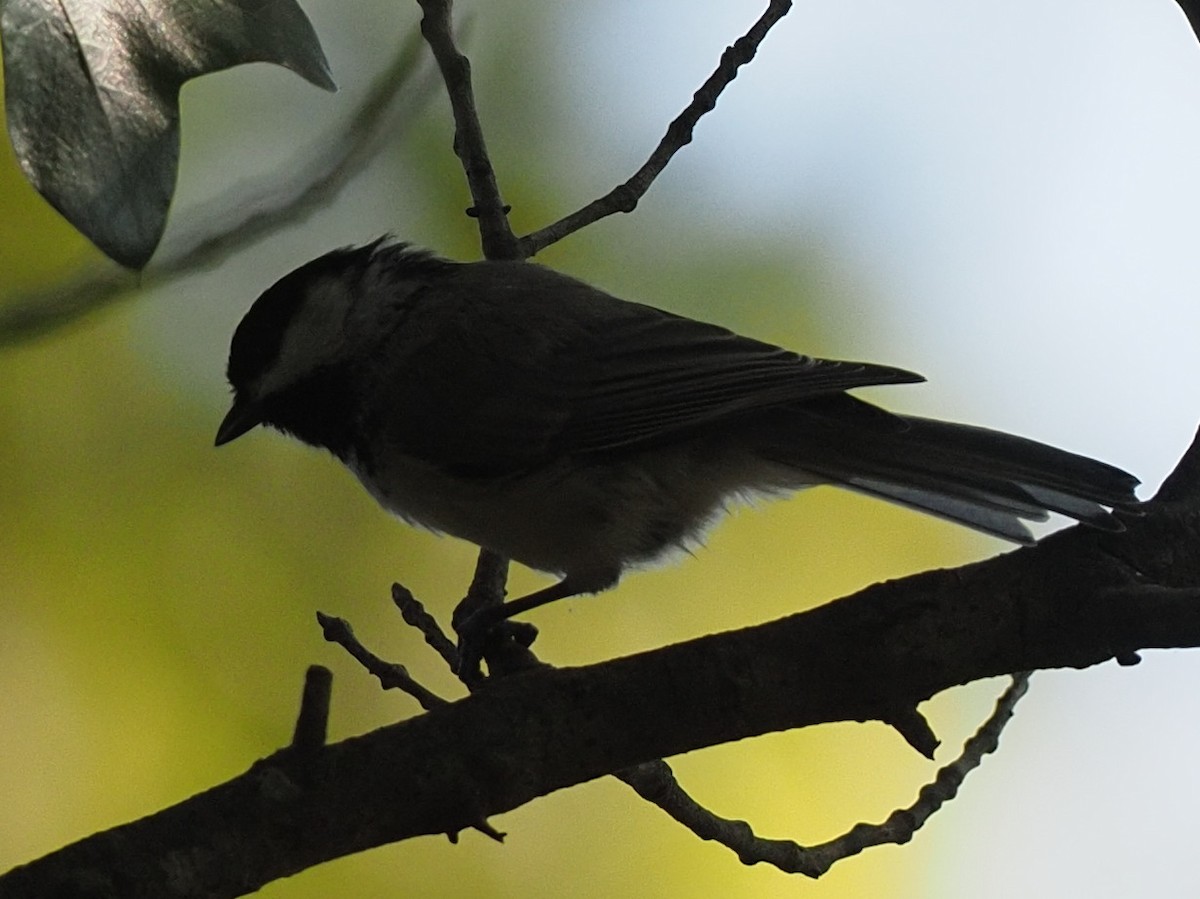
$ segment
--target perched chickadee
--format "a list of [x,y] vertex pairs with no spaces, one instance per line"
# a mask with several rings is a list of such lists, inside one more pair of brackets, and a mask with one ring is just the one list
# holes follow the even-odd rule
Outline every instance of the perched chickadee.
[[693,544],[734,499],[831,484],[909,506],[1018,543],[1033,541],[1021,519],[1044,520],[1050,510],[1102,529],[1122,528],[1108,509],[1134,504],[1137,479],[1115,467],[1023,438],[981,428],[893,414],[846,394],[853,387],[922,381],[914,373],[878,365],[810,358],[707,324],[624,300],[534,263],[499,261],[457,263],[382,238],[366,247],[335,250],[287,274],[258,298],[234,333],[227,370],[235,399],[215,438],[221,446],[263,423],[337,455],[382,506],[415,525],[453,535],[561,578],[556,584],[504,605],[494,620],[564,597],[608,590],[628,570]]

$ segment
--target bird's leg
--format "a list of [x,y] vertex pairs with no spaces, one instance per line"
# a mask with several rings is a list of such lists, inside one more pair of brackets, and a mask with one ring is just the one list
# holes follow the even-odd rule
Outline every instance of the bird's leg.
[[[581,587],[568,575],[557,583],[510,601],[486,606],[475,611],[463,621],[454,625],[459,637],[459,676],[477,677],[478,667],[487,638],[494,628],[516,615],[536,608],[557,600],[593,591],[587,587]],[[528,646],[533,639],[521,640],[521,635],[513,634],[514,638]]]

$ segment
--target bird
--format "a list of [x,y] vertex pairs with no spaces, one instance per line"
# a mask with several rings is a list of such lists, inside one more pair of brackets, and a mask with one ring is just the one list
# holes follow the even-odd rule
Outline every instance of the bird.
[[856,388],[921,382],[923,377],[898,367],[809,357],[720,327],[620,298],[553,269],[523,260],[456,262],[386,236],[362,246],[337,248],[284,275],[256,299],[234,332],[226,371],[234,399],[215,436],[219,447],[263,425],[330,452],[348,468],[380,505],[412,525],[457,537],[558,578],[552,585],[496,606],[475,630],[558,599],[610,590],[627,573],[697,547],[709,527],[739,500],[785,495],[819,484],[833,485],[905,506],[1023,545],[1034,541],[1024,522],[1045,520],[1052,511],[1098,529],[1121,531],[1120,510],[1135,509],[1137,478],[1117,467],[1022,437],[974,426],[894,413],[848,393]]

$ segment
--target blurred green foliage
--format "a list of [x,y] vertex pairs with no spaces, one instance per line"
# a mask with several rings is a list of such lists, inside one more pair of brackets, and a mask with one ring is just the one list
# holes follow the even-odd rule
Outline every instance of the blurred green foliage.
[[[444,619],[470,577],[472,548],[415,532],[387,518],[334,462],[277,436],[260,432],[218,452],[210,444],[226,398],[220,380],[227,337],[253,296],[283,271],[375,221],[454,256],[475,255],[462,180],[449,147],[448,116],[439,96],[350,194],[308,227],[231,260],[223,270],[122,304],[0,356],[0,683],[0,871],[116,823],[150,813],[236,774],[288,740],[305,666],[323,662],[336,669],[332,737],[337,739],[416,712],[411,703],[388,694],[320,637],[315,610],[348,616],[362,639],[446,695],[456,695],[452,680],[391,610],[388,585],[400,579]],[[456,846],[432,837],[346,859],[266,888],[265,896],[793,896],[798,888],[821,896],[922,895],[923,855],[910,849],[881,848],[840,866],[815,887],[763,868],[745,869],[724,849],[700,842],[608,779],[546,798],[493,823],[511,835],[503,847],[471,832]],[[562,603],[537,613],[543,657],[558,664],[584,663],[788,614],[877,580],[956,560],[965,544],[952,528],[856,497],[819,489],[787,503],[739,513],[716,531],[707,550],[671,569],[631,576],[611,595]],[[742,229],[740,238],[657,197],[635,215],[609,221],[546,252],[542,259],[619,292],[811,351],[821,350],[811,286],[830,279],[790,236]],[[721,814],[748,819],[765,835],[816,842],[909,802],[934,769],[879,725],[846,725],[763,738],[674,760],[684,783]],[[569,88],[554,71],[555,18],[516,5],[501,16],[493,6],[476,12],[476,77],[505,192],[527,230],[607,189],[624,171],[570,170]],[[4,297],[52,284],[94,253],[23,184],[10,155],[0,158],[0,264]],[[263,70],[252,69],[191,95],[184,113],[217,128],[259,83]],[[980,695],[969,714],[957,702],[940,702],[935,723],[953,739],[984,706]],[[346,30],[378,17],[381,31],[398,28],[385,4],[366,4]],[[338,78],[351,94],[365,75],[331,52]],[[225,135],[232,163],[251,162],[236,132]],[[184,157],[230,178],[235,168],[204,161],[186,142]],[[297,107],[283,120],[302,133],[314,112]],[[333,12],[313,8],[319,30],[335,27]],[[518,570],[513,592],[544,580]],[[205,149],[220,153],[220,140],[206,132]]]

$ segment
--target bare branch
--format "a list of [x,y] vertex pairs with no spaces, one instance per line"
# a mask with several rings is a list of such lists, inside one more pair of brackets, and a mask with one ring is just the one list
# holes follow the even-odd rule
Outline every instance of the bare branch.
[[421,24],[421,30],[437,61],[447,88],[455,120],[454,150],[462,163],[472,197],[473,207],[468,211],[479,219],[484,256],[489,259],[520,259],[520,248],[507,220],[508,208],[501,197],[494,170],[489,157],[474,98],[469,60],[457,48],[453,35],[450,0],[418,0],[424,14]]
[[458,662],[458,652],[455,645],[441,628],[434,617],[428,613],[421,602],[416,599],[408,589],[399,584],[393,584],[392,591],[393,602],[400,611],[404,621],[419,631],[424,637],[427,644],[438,653],[451,671],[456,670]]
[[676,152],[692,141],[695,126],[704,115],[714,109],[719,96],[736,77],[740,68],[751,61],[771,28],[788,13],[792,5],[791,0],[771,0],[767,9],[748,31],[731,46],[726,48],[715,71],[695,93],[691,102],[669,126],[666,133],[649,158],[630,179],[581,209],[546,227],[520,239],[521,257],[531,257],[548,246],[600,219],[618,212],[631,213]]
[[769,839],[757,836],[746,821],[723,818],[702,807],[684,791],[665,762],[651,762],[618,772],[616,776],[632,787],[642,798],[655,804],[675,820],[703,839],[717,842],[734,852],[743,864],[767,863],[787,873],[798,873],[814,878],[822,876],[837,862],[857,854],[870,846],[907,843],[919,828],[946,802],[953,799],[965,777],[981,763],[984,756],[998,748],[1000,734],[1012,716],[1016,704],[1027,690],[1029,674],[1024,672],[1014,677],[1013,683],[1000,698],[992,715],[966,744],[958,759],[939,770],[933,781],[921,790],[917,801],[911,807],[894,811],[879,825],[859,824],[844,835],[817,846],[805,847],[789,840]]
[[341,646],[371,674],[378,679],[383,689],[398,689],[414,698],[427,711],[446,705],[447,701],[423,686],[412,677],[405,666],[385,661],[365,648],[355,636],[351,627],[344,619],[318,612],[317,617],[327,640]]
[[[920,791],[917,801],[907,808],[894,811],[879,825],[859,824],[844,835],[826,843],[805,849],[799,847],[809,870],[783,868],[818,877],[839,861],[857,854],[874,845],[907,843],[932,815],[946,803],[954,798],[966,776],[981,764],[984,756],[998,749],[1000,735],[1013,714],[1017,703],[1027,692],[1030,674],[1024,672],[1014,675],[1012,683],[998,700],[992,715],[966,743],[961,754],[955,761],[939,770],[934,780]],[[774,858],[764,856],[761,860],[778,865]],[[739,856],[747,863],[758,860]]]
[[[949,687],[997,674],[1055,667],[1081,668],[1145,648],[1200,647],[1200,489],[1187,481],[1200,477],[1198,440],[1173,478],[1173,499],[1155,499],[1118,534],[1075,527],[985,562],[874,585],[856,595],[777,621],[582,668],[540,668],[488,682],[487,690],[374,733],[325,746],[301,764],[288,749],[255,765],[247,774],[148,818],[94,836],[0,877],[0,891],[7,899],[77,894],[83,885],[120,884],[110,892],[133,899],[189,895],[234,896],[327,860],[419,834],[455,833],[558,789],[704,746],[822,722],[879,719]],[[952,794],[961,766],[948,768],[935,791],[913,807],[925,814]],[[971,752],[986,752],[996,728],[983,730]],[[894,823],[883,825],[894,837],[905,832]],[[867,845],[857,828],[852,839]]]

